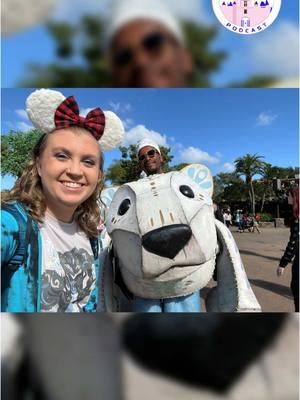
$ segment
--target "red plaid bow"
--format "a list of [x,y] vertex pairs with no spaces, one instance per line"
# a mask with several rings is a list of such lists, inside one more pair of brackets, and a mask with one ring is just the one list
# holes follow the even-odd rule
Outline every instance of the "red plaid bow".
[[94,109],[89,112],[86,117],[81,117],[79,114],[79,107],[73,95],[67,98],[60,104],[55,113],[55,125],[57,129],[62,129],[73,126],[77,126],[89,130],[96,139],[96,141],[100,139],[103,133],[105,125],[105,116],[102,110],[99,108]]

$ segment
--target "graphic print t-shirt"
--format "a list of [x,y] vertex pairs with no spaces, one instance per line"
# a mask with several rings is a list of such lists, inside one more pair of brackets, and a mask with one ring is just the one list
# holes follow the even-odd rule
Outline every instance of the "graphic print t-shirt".
[[90,242],[85,233],[81,231],[78,225],[74,220],[72,223],[65,223],[58,220],[46,212],[44,222],[40,227],[42,242],[42,277],[41,300],[41,312],[82,312],[83,308],[88,302],[96,283],[96,277],[94,259],[93,253]]

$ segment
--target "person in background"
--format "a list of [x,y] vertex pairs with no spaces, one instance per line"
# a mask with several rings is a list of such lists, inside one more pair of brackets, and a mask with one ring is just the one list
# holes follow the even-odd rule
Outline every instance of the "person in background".
[[243,215],[242,220],[242,227],[243,233],[247,228],[248,232],[251,232],[252,228],[251,224],[252,222],[252,220],[247,212]]
[[163,159],[161,155],[161,151],[158,145],[153,141],[145,139],[141,141],[138,145],[137,150],[137,156],[139,164],[140,169],[146,176],[163,173],[163,168],[162,170],[163,163]]
[[[132,311],[137,312],[200,312],[200,291],[198,290],[190,295],[164,299],[148,299],[133,295],[132,306]],[[161,155],[161,151],[157,143],[151,140],[145,139],[138,143],[137,150],[137,156],[140,168],[146,175],[146,176],[163,173],[163,159]]]
[[224,220],[227,227],[228,229],[232,223],[232,218],[231,214],[229,210],[225,210],[224,215]]
[[242,215],[240,211],[241,210],[237,210],[235,218],[235,222],[238,227],[238,232],[242,233],[243,232],[244,232],[243,228],[242,219]]
[[214,212],[215,218],[220,221],[220,222],[225,223],[224,218],[223,212],[219,206],[218,204],[214,203],[213,202]]
[[261,215],[258,213],[256,213],[255,216],[255,220],[256,220],[259,225],[261,220]]
[[293,294],[295,309],[296,312],[299,312],[299,188],[295,188],[291,190],[289,197],[289,203],[291,203],[293,211],[293,217],[291,221],[290,231],[290,235],[288,243],[284,253],[281,259],[277,268],[277,276],[280,277],[282,276],[287,265],[292,262],[292,277],[290,286]]
[[164,2],[156,0],[114,0],[112,3],[106,29],[105,40],[105,47],[107,52],[114,85],[116,87],[168,88],[188,86],[188,79],[193,70],[193,64],[190,52],[186,49],[184,37],[179,21]]
[[259,228],[260,215],[258,214],[256,214],[256,215],[252,217],[252,223],[251,221],[252,229],[252,233],[256,232],[255,231],[255,230],[260,234],[261,232]]
[[228,213],[229,224],[232,225],[232,215],[230,211],[230,210],[229,208]]

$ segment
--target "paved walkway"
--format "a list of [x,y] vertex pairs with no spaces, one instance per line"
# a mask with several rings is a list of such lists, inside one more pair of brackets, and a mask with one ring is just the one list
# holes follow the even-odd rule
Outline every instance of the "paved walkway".
[[[290,312],[294,311],[293,298],[290,288],[291,274],[291,263],[286,268],[282,277],[278,278],[276,274],[276,270],[289,238],[289,228],[261,228],[261,234],[248,232],[238,233],[234,226],[231,230],[238,245],[250,283],[264,312]],[[202,289],[202,297],[206,295],[208,289]],[[207,286],[213,286],[216,284],[212,282]]]

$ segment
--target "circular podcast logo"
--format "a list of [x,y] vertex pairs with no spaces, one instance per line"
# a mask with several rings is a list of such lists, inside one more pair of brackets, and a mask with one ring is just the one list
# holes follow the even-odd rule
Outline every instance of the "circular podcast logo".
[[229,30],[235,33],[247,35],[258,33],[268,28],[276,19],[279,13],[281,5],[281,0],[212,0],[214,12],[221,23]]

